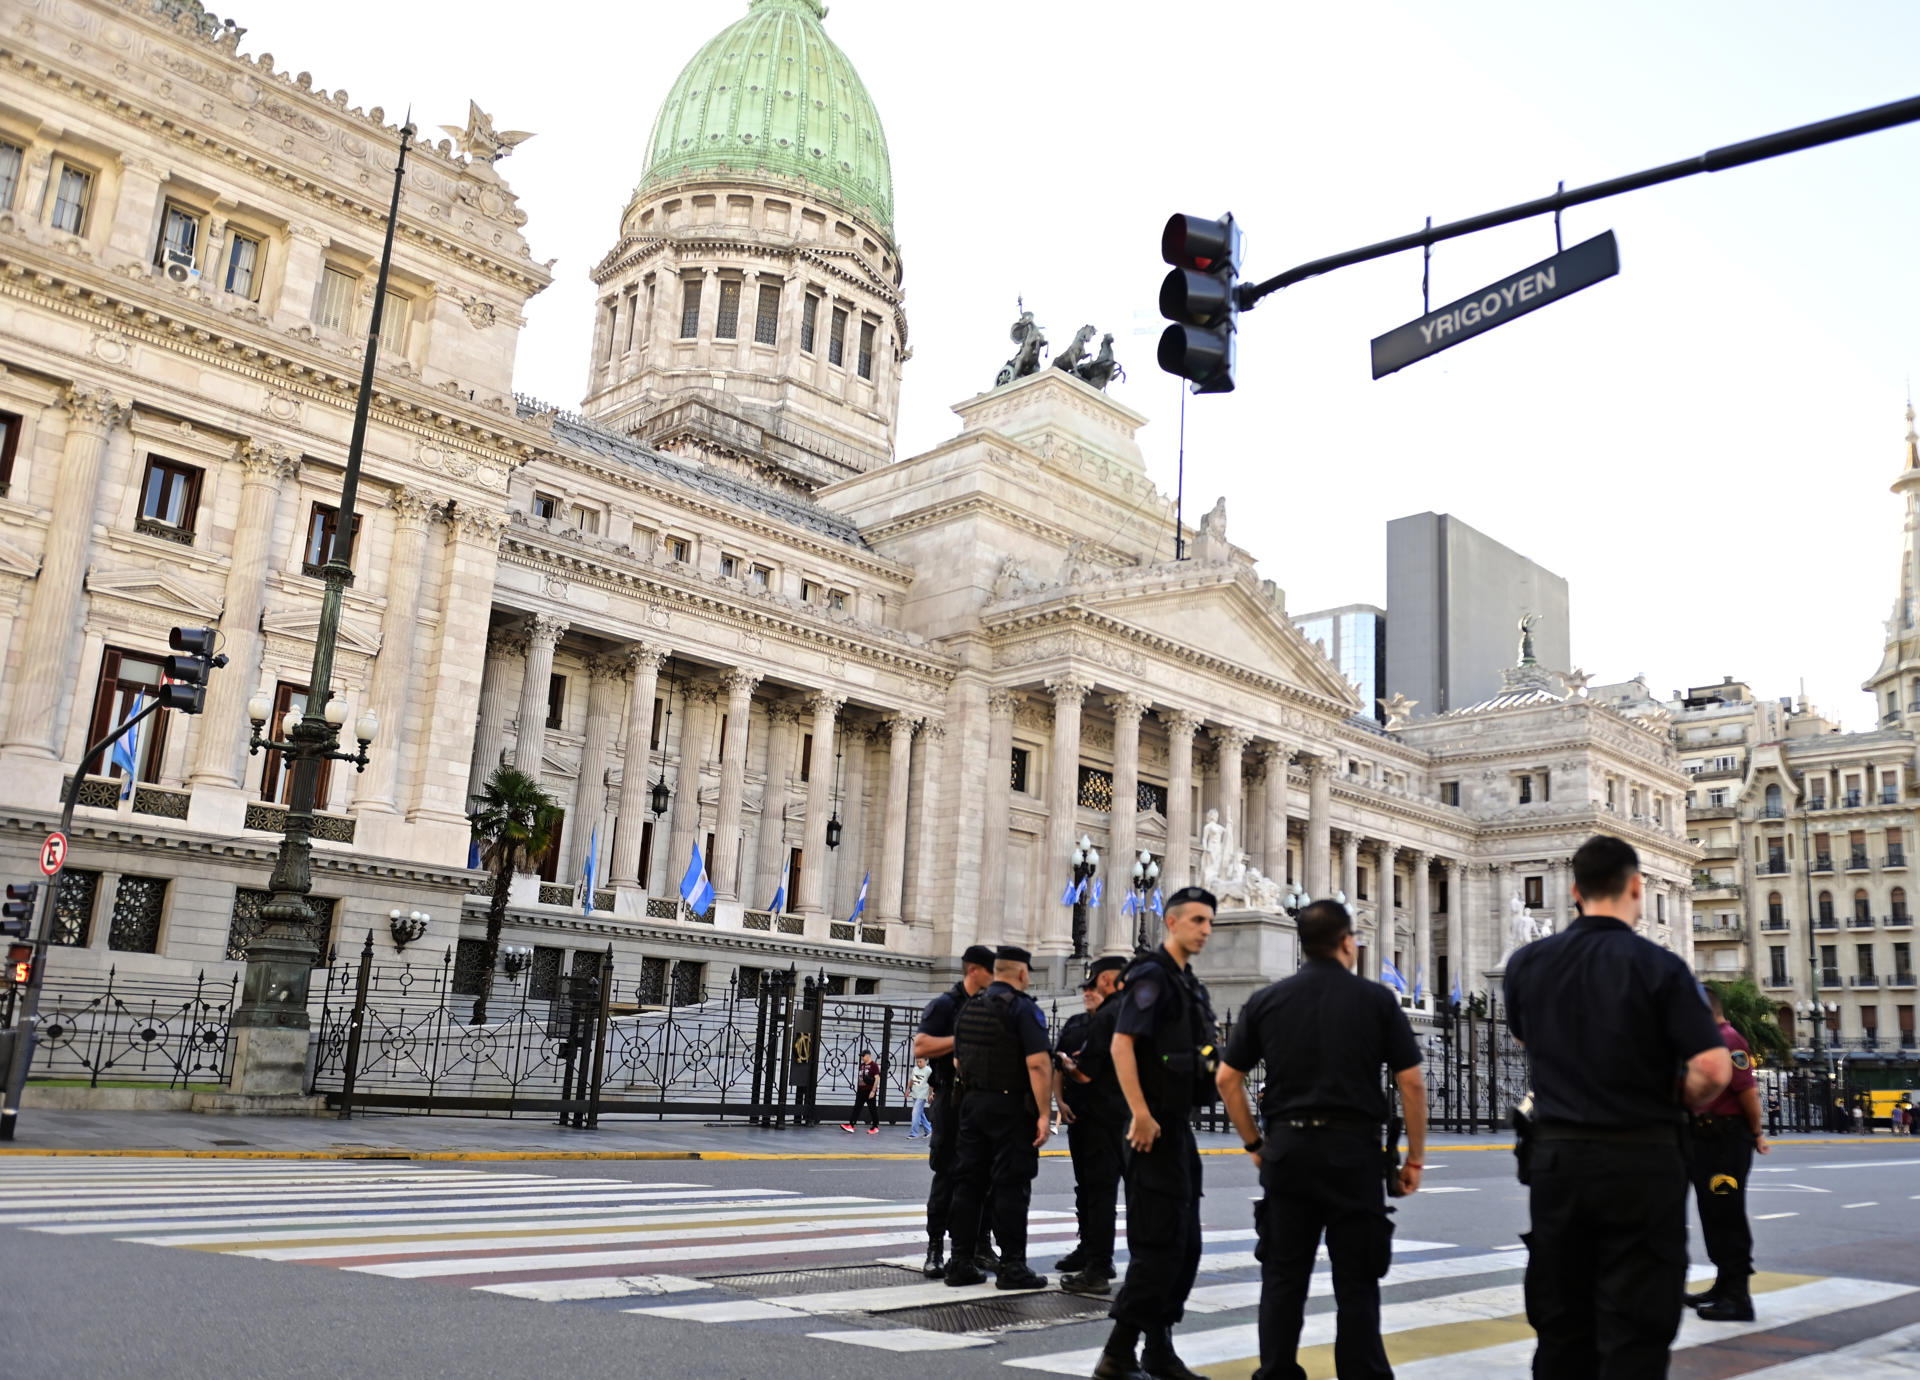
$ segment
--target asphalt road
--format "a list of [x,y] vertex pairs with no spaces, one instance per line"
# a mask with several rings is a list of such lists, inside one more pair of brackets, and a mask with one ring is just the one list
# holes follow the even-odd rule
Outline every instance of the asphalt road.
[[[915,1216],[927,1177],[917,1161],[855,1159],[644,1162],[372,1163],[0,1158],[0,1376],[140,1377],[475,1377],[580,1374],[695,1377],[855,1377],[1084,1375],[1107,1327],[1094,1311],[1062,1295],[993,1295],[969,1304],[899,1266],[922,1251]],[[1850,1143],[1784,1145],[1759,1165],[1753,1198],[1758,1264],[1770,1284],[1755,1331],[1713,1334],[1676,1352],[1674,1376],[1910,1375],[1920,1360],[1874,1361],[1875,1339],[1920,1325],[1920,1142],[1882,1137]],[[1504,1150],[1432,1149],[1426,1191],[1400,1205],[1388,1312],[1402,1321],[1402,1379],[1461,1374],[1493,1380],[1514,1370],[1525,1200]],[[1253,1171],[1240,1157],[1206,1159],[1207,1305],[1181,1327],[1189,1361],[1218,1380],[1251,1373]],[[1071,1168],[1065,1160],[1045,1159],[1036,1186],[1034,1264],[1044,1272],[1071,1243]],[[916,1149],[892,1130],[847,1146],[858,1151]],[[1828,1370],[1768,1369],[1799,1356]]]

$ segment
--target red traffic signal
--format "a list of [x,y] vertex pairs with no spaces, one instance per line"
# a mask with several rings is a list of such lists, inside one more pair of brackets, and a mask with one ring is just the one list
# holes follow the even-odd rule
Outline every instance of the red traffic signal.
[[1215,220],[1177,213],[1164,225],[1161,246],[1164,261],[1174,266],[1161,285],[1159,309],[1171,322],[1159,341],[1157,356],[1162,369],[1191,381],[1197,393],[1232,391],[1234,387],[1238,301],[1237,275],[1244,255],[1243,238],[1231,214]]
[[12,982],[19,985],[27,984],[31,977],[33,950],[30,944],[10,944],[8,948],[6,973]]

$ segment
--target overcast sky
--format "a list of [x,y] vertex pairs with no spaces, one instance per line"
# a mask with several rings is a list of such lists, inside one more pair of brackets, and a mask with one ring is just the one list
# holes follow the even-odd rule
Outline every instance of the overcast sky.
[[[1920,297],[1914,178],[1920,131],[1910,127],[1585,207],[1566,215],[1566,243],[1617,230],[1622,275],[1375,384],[1369,378],[1368,339],[1421,314],[1418,253],[1345,270],[1271,298],[1243,320],[1238,392],[1188,401],[1186,489],[1189,520],[1227,493],[1231,533],[1285,589],[1292,611],[1384,598],[1384,524],[1426,509],[1450,512],[1569,578],[1573,658],[1601,681],[1645,673],[1657,694],[1734,675],[1768,696],[1806,690],[1826,713],[1865,729],[1873,711],[1858,685],[1877,665],[1896,584],[1903,511],[1886,487],[1898,472]],[[1083,322],[1114,330],[1131,378],[1114,395],[1153,419],[1142,437],[1156,481],[1174,488],[1179,387],[1154,365],[1159,228],[1170,211],[1235,212],[1247,231],[1252,277],[1413,229],[1698,153],[1723,144],[1919,93],[1920,6],[1712,0],[1579,3],[1226,0],[1191,11],[1148,2],[836,0],[825,24],[874,93],[891,146],[912,349],[902,400],[901,454],[911,456],[952,434],[950,406],[992,383],[1020,294],[1058,346]],[[457,9],[369,0],[252,0],[242,48],[393,113],[411,103],[423,128],[463,121],[470,96],[506,127],[537,131],[500,169],[521,196],[536,257],[559,259],[519,344],[517,388],[572,407],[582,395],[591,333],[590,265],[612,246],[660,99],[700,44],[745,12],[745,0],[544,7],[471,0]],[[1439,247],[1431,269],[1436,307],[1553,252],[1552,223],[1543,219]]]

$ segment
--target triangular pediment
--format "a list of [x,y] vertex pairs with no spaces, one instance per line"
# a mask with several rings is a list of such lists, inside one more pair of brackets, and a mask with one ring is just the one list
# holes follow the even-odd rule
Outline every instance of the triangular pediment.
[[165,570],[100,571],[90,570],[86,579],[86,589],[92,595],[110,597],[155,607],[186,620],[197,619],[209,623],[218,619],[224,605],[224,596],[205,590]]
[[[262,620],[261,632],[307,642],[313,642],[318,634],[319,615],[317,611],[296,609],[267,614]],[[380,649],[381,639],[377,629],[363,626],[344,617],[339,622],[338,646],[344,650],[370,657],[376,655]]]
[[36,577],[40,566],[39,560],[20,548],[0,538],[0,574],[30,579]]

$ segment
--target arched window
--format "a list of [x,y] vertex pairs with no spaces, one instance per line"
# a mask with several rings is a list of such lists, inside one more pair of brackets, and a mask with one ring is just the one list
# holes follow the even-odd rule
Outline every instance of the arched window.
[[1779,817],[1783,815],[1782,792],[1781,787],[1776,784],[1771,784],[1766,787],[1764,799],[1766,814],[1770,817]]
[[1831,923],[1834,919],[1834,911],[1832,893],[1824,890],[1819,894],[1818,905],[1818,911],[1820,922]]
[[1866,889],[1856,889],[1853,902],[1853,911],[1855,922],[1860,925],[1870,924],[1871,920],[1870,903]]
[[1769,924],[1776,927],[1784,924],[1784,915],[1782,898],[1780,893],[1776,891],[1770,893],[1768,899],[1768,916]]
[[1908,918],[1906,893],[1903,888],[1896,887],[1892,890],[1890,901],[1892,915],[1894,919],[1905,922]]

